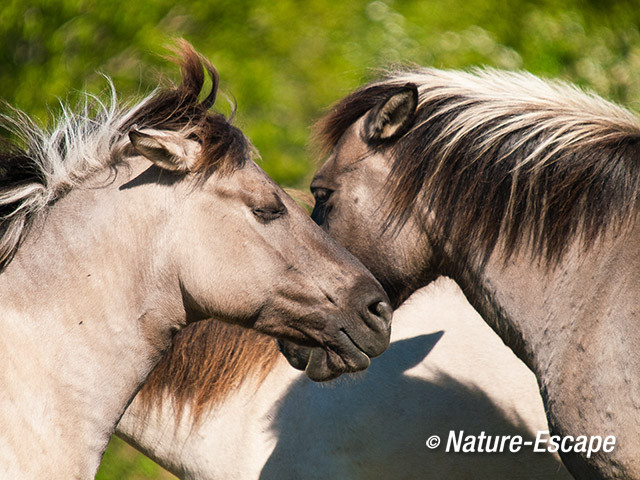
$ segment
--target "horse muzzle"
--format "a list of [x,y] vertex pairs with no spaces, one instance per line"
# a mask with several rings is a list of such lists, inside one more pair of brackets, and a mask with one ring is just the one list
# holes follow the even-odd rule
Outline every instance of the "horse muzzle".
[[304,370],[307,376],[314,381],[326,381],[337,377],[343,373],[356,372],[366,369],[370,363],[370,358],[378,356],[388,348],[390,340],[390,331],[392,315],[392,309],[386,297],[378,295],[372,297],[369,301],[363,302],[365,306],[360,313],[359,318],[349,319],[343,319],[338,330],[326,343],[322,348],[312,348],[300,346],[286,340],[277,340],[279,348],[289,363],[298,370]]

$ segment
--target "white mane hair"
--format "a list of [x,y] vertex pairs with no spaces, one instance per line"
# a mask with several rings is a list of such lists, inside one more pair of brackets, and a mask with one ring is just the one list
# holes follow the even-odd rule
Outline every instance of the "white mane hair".
[[0,114],[0,126],[13,137],[10,144],[5,141],[0,147],[0,266],[4,265],[11,257],[22,237],[28,218],[37,213],[61,197],[93,172],[102,169],[118,160],[119,143],[124,143],[122,129],[146,103],[151,96],[144,99],[132,108],[119,108],[114,86],[110,79],[106,78],[110,95],[104,100],[85,92],[79,108],[73,109],[63,104],[61,113],[51,129],[40,128],[26,113],[6,105],[8,113]]
[[325,153],[335,147],[349,126],[400,89],[413,88],[417,90],[418,103],[410,129],[400,137],[385,144],[372,146],[384,150],[392,162],[387,199],[389,206],[386,225],[399,228],[418,203],[437,212],[434,226],[444,238],[470,246],[469,250],[485,259],[500,240],[506,257],[522,249],[550,262],[559,261],[572,239],[579,238],[585,247],[591,244],[608,228],[620,229],[637,218],[640,195],[640,121],[635,114],[594,94],[562,81],[541,79],[529,73],[477,68],[469,71],[449,71],[430,68],[390,71],[382,79],[360,88],[339,102],[317,123],[316,132]]
[[[126,147],[130,145],[127,134],[131,127],[169,130],[196,139],[201,145],[201,152],[190,172],[204,177],[218,170],[232,171],[243,166],[251,151],[251,146],[242,133],[222,114],[210,111],[216,100],[219,82],[218,73],[210,62],[198,54],[188,42],[179,39],[174,50],[175,62],[180,65],[182,84],[160,87],[133,106],[119,105],[112,82],[107,78],[110,93],[105,101],[85,92],[80,108],[74,111],[63,105],[61,115],[51,131],[38,127],[25,113],[9,107],[9,113],[0,116],[0,130],[8,131],[15,141],[0,143],[0,271],[7,265],[18,247],[33,216],[60,198],[94,172],[112,166],[123,160]],[[206,74],[211,80],[211,89],[203,94]]]
[[454,120],[442,130],[436,141],[445,140],[449,147],[457,145],[460,140],[473,132],[479,125],[501,119],[491,130],[483,132],[484,151],[514,132],[524,133],[504,156],[526,144],[546,131],[552,131],[552,135],[545,135],[533,151],[519,160],[518,168],[535,161],[536,168],[541,167],[561,150],[565,151],[575,145],[581,149],[591,141],[599,143],[640,132],[640,122],[634,113],[593,93],[561,80],[542,79],[528,72],[513,72],[484,67],[467,71],[453,71],[425,68],[404,72],[391,72],[385,83],[415,83],[419,92],[419,107],[435,103],[440,99],[446,99],[446,106],[435,111],[415,125],[414,130],[454,110],[459,111]]
[[109,154],[117,141],[122,139],[121,129],[144,103],[146,99],[124,112],[118,105],[115,89],[111,80],[107,78],[110,93],[106,101],[88,93],[83,93],[83,101],[79,109],[73,109],[61,102],[61,114],[50,130],[38,126],[26,113],[12,107],[8,107],[10,114],[1,114],[2,127],[10,132],[24,149],[24,153],[32,163],[29,167],[36,169],[40,182],[22,185],[18,188],[2,185],[0,187],[5,189],[0,196],[0,205],[12,204],[21,199],[23,200],[13,211],[17,213],[24,209],[41,208],[47,205],[60,194],[69,190],[90,173],[103,167],[110,161]]

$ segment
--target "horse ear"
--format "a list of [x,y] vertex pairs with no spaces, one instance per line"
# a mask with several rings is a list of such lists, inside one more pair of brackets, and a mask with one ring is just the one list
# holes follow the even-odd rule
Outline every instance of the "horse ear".
[[368,113],[364,125],[366,142],[374,144],[394,140],[398,138],[408,131],[413,122],[418,102],[418,91],[416,85],[409,83],[395,91],[382,102]]
[[134,128],[130,128],[129,135],[130,141],[135,150],[141,155],[145,157],[156,165],[165,170],[182,173],[191,171],[196,164],[197,156],[200,150],[200,145],[195,141],[187,139],[175,132],[146,129],[143,132]]

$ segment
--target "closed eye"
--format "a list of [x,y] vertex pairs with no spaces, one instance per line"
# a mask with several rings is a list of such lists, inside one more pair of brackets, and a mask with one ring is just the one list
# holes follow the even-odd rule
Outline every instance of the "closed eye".
[[252,208],[252,212],[256,217],[259,220],[265,223],[269,222],[281,217],[287,213],[287,208],[283,205],[273,206]]

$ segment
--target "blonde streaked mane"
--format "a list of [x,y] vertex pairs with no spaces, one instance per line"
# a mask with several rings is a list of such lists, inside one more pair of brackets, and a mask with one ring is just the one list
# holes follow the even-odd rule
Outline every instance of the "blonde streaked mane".
[[389,224],[398,227],[407,219],[413,208],[425,206],[437,213],[436,226],[440,234],[458,244],[469,245],[470,253],[487,257],[501,239],[507,256],[525,248],[550,262],[559,261],[572,238],[579,237],[587,247],[609,227],[620,228],[636,216],[640,187],[640,122],[634,114],[593,94],[563,82],[543,80],[527,73],[480,69],[469,72],[418,69],[390,73],[387,78],[364,87],[337,103],[317,125],[318,135],[326,150],[333,148],[350,125],[399,87],[409,84],[417,86],[419,102],[414,123],[407,133],[391,144],[371,147],[385,150],[392,160],[392,172],[389,179]]
[[[176,62],[181,66],[182,80],[181,85],[159,88],[149,96],[131,107],[119,104],[113,85],[107,77],[110,90],[109,98],[104,101],[87,93],[83,104],[75,111],[63,105],[60,119],[50,132],[41,128],[24,113],[7,106],[7,113],[0,115],[0,131],[8,132],[13,139],[0,141],[0,272],[13,256],[25,234],[32,218],[62,197],[96,171],[115,166],[123,160],[128,144],[127,132],[133,126],[177,131],[199,140],[203,146],[200,161],[195,170],[205,175],[219,169],[233,169],[241,166],[251,152],[251,146],[242,133],[221,114],[210,112],[217,96],[218,74],[214,67],[182,39],[175,50]],[[205,71],[212,80],[212,88],[203,100],[198,100],[205,81]]]
[[172,402],[176,411],[176,422],[181,418],[184,409],[188,404],[192,422],[197,423],[203,414],[220,402],[244,381],[253,377],[259,386],[281,356],[274,340],[255,331],[213,320],[205,320],[191,324],[176,334],[172,346],[152,372],[137,396],[146,411],[166,401]]

